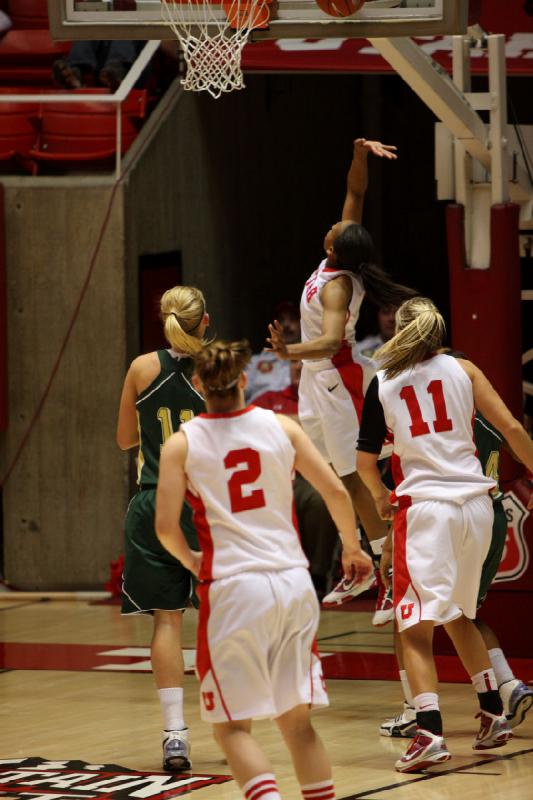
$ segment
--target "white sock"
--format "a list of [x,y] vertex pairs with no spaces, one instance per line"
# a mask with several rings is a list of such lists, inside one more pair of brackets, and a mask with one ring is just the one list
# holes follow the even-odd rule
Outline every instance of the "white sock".
[[369,542],[373,553],[376,557],[382,554],[383,545],[387,537],[383,537]]
[[496,678],[493,670],[492,668],[482,671],[470,677],[476,692],[480,694],[498,689]]
[[159,689],[158,693],[164,720],[164,727],[166,731],[175,730],[180,730],[186,727],[183,716],[183,689],[180,687],[167,688]]
[[498,687],[507,682],[515,679],[515,675],[511,669],[503,652],[500,648],[493,648],[488,651],[493,670],[497,681]]
[[439,701],[437,693],[427,692],[420,694],[413,698],[415,709],[417,713],[427,711],[439,711]]
[[301,787],[302,796],[304,800],[335,800],[335,791],[332,779],[308,785]]
[[281,800],[281,797],[274,774],[270,773],[267,773],[256,776],[246,783],[242,788],[243,793],[246,800],[272,800]]
[[402,686],[405,701],[411,706],[414,707],[414,701],[411,690],[406,671],[404,670],[399,670],[399,675]]

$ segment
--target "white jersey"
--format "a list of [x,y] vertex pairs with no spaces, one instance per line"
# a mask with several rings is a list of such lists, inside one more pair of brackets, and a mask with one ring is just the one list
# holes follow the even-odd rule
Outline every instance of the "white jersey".
[[446,500],[462,503],[471,498],[486,493],[495,486],[495,481],[486,477],[483,473],[473,438],[474,400],[471,380],[456,359],[447,355],[437,355],[390,379],[386,379],[383,371],[377,372],[379,383],[379,399],[383,408],[386,426],[394,436],[393,472],[400,505],[411,499]]
[[[327,266],[327,259],[324,259],[306,283],[303,291],[300,305],[301,319],[301,342],[309,341],[319,337],[322,333],[323,308],[320,298],[322,290],[327,283],[341,275],[345,275],[350,278],[352,285],[352,295],[348,309],[344,339],[344,348],[351,350],[355,342],[355,328],[358,318],[361,304],[364,297],[364,288],[359,278],[349,271]],[[333,363],[331,359],[319,359],[317,360],[305,360],[305,367],[315,370],[331,369]]]
[[203,554],[200,580],[221,579],[247,571],[270,571],[309,566],[301,546],[294,516],[292,479],[295,451],[288,437],[273,412],[252,406],[243,409],[226,414],[201,414],[181,427],[188,440],[188,453],[185,466],[188,482],[187,500],[193,508],[195,524]]

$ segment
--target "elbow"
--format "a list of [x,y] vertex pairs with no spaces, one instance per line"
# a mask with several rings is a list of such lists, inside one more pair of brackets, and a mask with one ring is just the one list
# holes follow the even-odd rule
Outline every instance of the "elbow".
[[126,440],[126,439],[119,434],[117,434],[116,439],[117,444],[119,448],[120,449],[124,451],[128,450],[129,449],[131,445]]
[[343,340],[339,338],[335,337],[327,337],[324,342],[324,350],[326,357],[332,358],[338,353],[341,348]]
[[499,427],[499,431],[506,440],[512,443],[513,438],[515,438],[523,432],[523,427],[516,418],[512,417],[505,425]]

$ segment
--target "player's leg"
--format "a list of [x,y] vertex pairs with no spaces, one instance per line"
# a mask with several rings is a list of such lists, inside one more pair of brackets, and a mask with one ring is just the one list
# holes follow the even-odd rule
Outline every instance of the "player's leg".
[[264,800],[282,800],[280,795],[270,762],[252,735],[251,730],[251,720],[237,720],[220,723],[213,725],[214,738],[224,754],[234,778],[241,788],[246,799],[251,800],[258,795]]
[[479,631],[471,620],[462,616],[452,622],[448,623],[445,627],[464,666],[470,676],[480,704],[480,714],[481,720],[480,729],[473,745],[474,749],[487,749],[504,745],[511,735],[503,710],[503,705],[486,646]]
[[[368,490],[356,473],[339,475],[350,496],[356,517],[360,519],[371,549],[369,553],[372,557],[379,556],[379,547],[384,541],[388,531],[388,523],[380,519],[377,513],[375,504]],[[363,579],[356,575],[350,579],[345,579],[343,575],[340,580],[331,591],[324,597],[322,602],[325,607],[338,605],[348,602],[364,592],[374,584],[376,579],[373,572],[367,577]],[[373,548],[375,542],[377,550]],[[339,469],[337,464],[336,472]],[[379,624],[384,624],[381,620]]]
[[492,502],[486,495],[480,495],[465,502],[460,508],[463,519],[462,530],[455,539],[454,548],[457,565],[457,575],[453,598],[463,614],[447,622],[446,630],[453,642],[456,650],[470,676],[480,702],[480,728],[473,745],[474,749],[481,750],[504,745],[512,735],[503,711],[502,703],[486,646],[480,633],[472,621],[476,615],[479,590],[483,566],[490,548],[494,518]]
[[395,623],[394,628],[394,642],[395,652],[404,699],[403,708],[402,712],[395,717],[385,719],[381,725],[379,731],[381,736],[394,737],[411,738],[415,736],[417,727],[414,700],[408,678],[403,659],[403,653],[401,639]]
[[507,719],[511,728],[517,727],[523,722],[527,713],[533,705],[533,690],[522,681],[516,677],[506,658],[495,633],[485,621],[478,618],[474,621],[484,640],[495,676]]
[[396,763],[396,769],[401,772],[410,772],[419,771],[435,764],[449,760],[450,756],[444,741],[442,721],[437,690],[438,682],[433,655],[433,634],[434,624],[432,620],[425,620],[407,628],[400,633],[404,663],[412,693],[417,725],[416,734],[406,752]]
[[155,490],[143,490],[131,500],[126,519],[125,556],[123,587],[122,613],[153,613],[153,635],[151,653],[155,680],[163,715],[163,769],[177,771],[190,769],[191,765],[187,730],[183,718],[183,659],[181,649],[181,629],[183,613],[188,601],[191,583],[190,573],[160,545],[154,528],[155,506]]
[[335,796],[330,761],[322,740],[315,731],[311,722],[309,705],[301,704],[275,719],[291,755],[291,757],[304,800],[334,800]]
[[156,610],[154,614],[154,622],[151,646],[151,663],[164,721],[163,739],[164,769],[176,771],[186,770],[191,768],[188,732],[183,713],[183,688],[184,666],[181,638],[183,611],[166,611]]
[[497,573],[502,557],[506,539],[508,523],[502,503],[498,500],[493,501],[494,519],[491,544],[483,565],[477,606],[478,612],[475,624],[482,636],[485,643],[504,706],[504,711],[511,728],[517,727],[523,722],[527,713],[533,704],[533,690],[516,677],[506,658],[495,633],[486,622],[479,618],[479,610]]

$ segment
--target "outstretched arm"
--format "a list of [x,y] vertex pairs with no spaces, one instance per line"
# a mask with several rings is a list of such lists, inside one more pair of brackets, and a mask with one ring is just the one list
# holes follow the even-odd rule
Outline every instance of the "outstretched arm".
[[368,186],[368,178],[367,157],[370,152],[378,157],[393,160],[397,160],[396,147],[384,145],[380,142],[367,140],[363,138],[354,140],[353,156],[347,177],[347,190],[342,212],[342,221],[349,221],[361,224],[365,194]]
[[350,303],[352,290],[350,280],[345,276],[341,276],[326,284],[321,293],[320,298],[323,309],[322,334],[313,340],[292,344],[285,344],[282,327],[277,320],[269,326],[270,337],[266,339],[270,346],[267,350],[273,351],[281,360],[319,359],[333,357],[340,348],[344,339],[348,308]]
[[[523,427],[510,411],[481,370],[471,362],[461,359],[457,359],[472,381],[475,406],[488,421],[499,431],[518,458],[529,470],[533,472],[533,442]],[[527,507],[533,509],[533,495]]]

